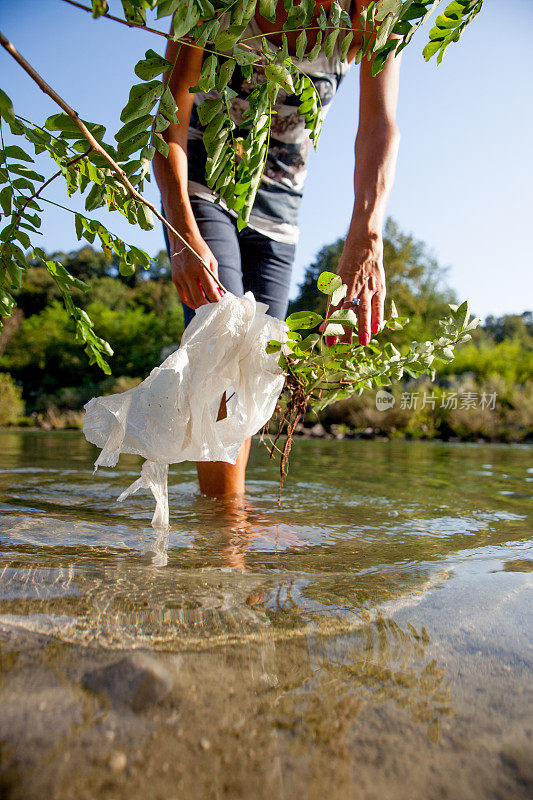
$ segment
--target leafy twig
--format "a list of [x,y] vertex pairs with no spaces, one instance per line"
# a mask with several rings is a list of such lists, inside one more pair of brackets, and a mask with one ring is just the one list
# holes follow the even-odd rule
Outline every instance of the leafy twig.
[[152,203],[142,196],[131,183],[124,171],[114,160],[90,132],[75,110],[71,108],[65,100],[50,86],[18,51],[12,43],[0,32],[0,43],[12,57],[27,73],[43,92],[49,96],[71,119],[95,152],[103,158],[125,187],[130,196],[147,207],[182,243],[200,262],[219,287],[224,290],[225,288],[204,260],[185,239],[165,218]]

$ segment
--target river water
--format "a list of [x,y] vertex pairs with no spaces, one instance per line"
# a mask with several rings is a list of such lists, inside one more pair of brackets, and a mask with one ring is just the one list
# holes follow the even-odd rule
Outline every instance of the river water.
[[97,452],[78,432],[2,431],[0,441],[0,798],[149,798],[215,800],[219,798],[346,798],[410,800],[418,798],[527,798],[533,790],[533,706],[531,612],[533,449],[523,446],[363,441],[295,441],[289,474],[279,507],[277,473],[259,442],[253,442],[246,499],[221,502],[198,495],[193,464],[175,465],[169,473],[170,532],[158,535],[149,527],[154,499],[144,491],[119,504],[116,496],[138,476],[142,459],[123,455],[117,469],[91,472]]

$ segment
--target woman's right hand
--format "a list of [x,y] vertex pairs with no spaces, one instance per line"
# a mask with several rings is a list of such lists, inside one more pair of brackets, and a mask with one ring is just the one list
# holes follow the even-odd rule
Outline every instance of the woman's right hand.
[[[171,259],[172,279],[177,289],[180,299],[193,310],[209,302],[217,302],[223,293],[196,256],[176,236],[169,232],[169,236]],[[218,263],[208,246],[199,233],[187,233],[183,236],[190,245],[206,263],[211,271],[218,277]]]

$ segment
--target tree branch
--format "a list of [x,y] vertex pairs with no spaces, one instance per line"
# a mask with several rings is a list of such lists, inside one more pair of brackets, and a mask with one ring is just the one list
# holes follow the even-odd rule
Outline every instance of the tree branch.
[[123,169],[114,160],[100,143],[93,136],[79,116],[36,71],[26,59],[20,54],[12,43],[0,32],[0,43],[11,56],[27,73],[43,92],[49,96],[71,119],[91,146],[92,150],[99,153],[122,183],[131,197],[143,204],[161,221],[200,262],[204,268],[220,288],[226,291],[224,287],[208,265],[177,230],[168,222],[152,203],[142,196],[131,183]]
[[[105,12],[98,18],[106,18],[132,28],[136,28],[168,38],[168,35],[161,31],[136,23],[130,22]],[[74,0],[62,0],[65,2],[75,7],[90,13],[92,14],[92,8],[86,6]]]
[[[134,28],[156,34],[170,40],[186,45],[195,49],[202,50],[206,52],[217,54],[217,52],[198,45],[188,36],[173,39],[171,35],[145,25],[134,23],[110,14],[106,12],[98,17],[98,19],[108,19],[124,25],[130,28]],[[92,14],[92,8],[84,5],[73,0],[62,0],[66,3]],[[252,52],[257,52],[251,46],[238,42],[242,47]],[[236,59],[232,56],[225,56],[234,60]],[[248,37],[251,38],[258,38],[256,37]]]

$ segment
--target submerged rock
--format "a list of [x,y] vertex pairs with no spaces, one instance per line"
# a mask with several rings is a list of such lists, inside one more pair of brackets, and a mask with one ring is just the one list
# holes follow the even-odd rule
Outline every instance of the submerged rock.
[[130,707],[133,711],[138,712],[160,701],[171,691],[174,681],[172,673],[158,661],[152,657],[140,654],[133,654],[108,665],[86,672],[83,676],[81,681],[83,686],[95,692],[106,694],[114,707]]

